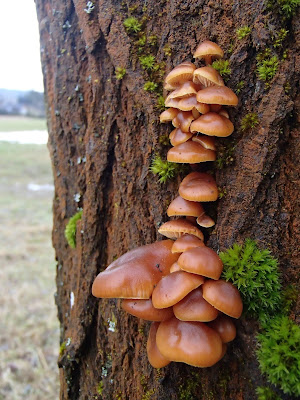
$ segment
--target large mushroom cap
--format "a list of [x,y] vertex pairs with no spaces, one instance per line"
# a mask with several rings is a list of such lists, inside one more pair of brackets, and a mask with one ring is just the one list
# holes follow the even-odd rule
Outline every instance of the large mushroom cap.
[[211,249],[205,246],[206,247],[199,247],[193,248],[181,254],[177,262],[182,270],[192,273],[201,275],[215,280],[219,279],[223,269],[223,265],[221,260],[217,253]]
[[156,340],[157,346],[161,354],[168,359],[178,362],[183,362],[190,365],[198,367],[209,367],[215,364],[221,358],[222,352],[222,342],[218,334],[202,322],[188,322],[180,321],[175,318],[171,318],[170,320],[161,322],[157,331]]
[[218,189],[215,181],[213,177],[209,174],[196,172],[192,172],[185,177],[181,183],[179,187],[179,193],[181,197],[187,200],[194,201],[205,202],[212,201],[216,201],[218,197]]
[[207,63],[211,63],[212,58],[214,58],[218,59],[223,57],[224,53],[222,49],[216,43],[206,40],[199,44],[193,56],[195,58],[204,59]]
[[92,292],[95,297],[106,298],[119,298],[142,299],[149,299],[152,293],[154,288],[163,276],[168,275],[171,265],[178,259],[178,255],[172,253],[171,249],[173,242],[168,240],[158,242],[140,247],[130,251],[125,254],[108,266],[106,270],[98,274],[92,286]]
[[150,329],[147,344],[147,351],[148,359],[151,365],[155,368],[161,368],[169,364],[171,362],[168,360],[160,353],[156,344],[156,338],[157,330],[159,326],[159,322],[154,322],[153,324],[152,322]]
[[213,112],[209,112],[209,113],[202,115],[197,119],[192,122],[190,126],[190,130],[192,133],[196,132],[200,132],[206,135],[211,136],[226,137],[232,134],[234,127],[231,121],[227,118],[223,116]]
[[130,314],[142,319],[150,321],[162,321],[166,320],[170,318],[174,315],[172,309],[172,308],[157,309],[154,307],[151,299],[124,299],[122,302],[122,309]]
[[193,235],[197,237],[203,241],[204,239],[203,233],[192,223],[183,218],[178,218],[180,219],[168,221],[161,226],[158,230],[159,233],[171,239],[177,239],[183,235],[184,234],[188,234]]
[[191,164],[204,162],[209,161],[216,161],[216,152],[210,149],[206,149],[198,143],[192,141],[188,141],[173,147],[168,151],[167,155],[167,159],[169,162],[182,163],[187,163]]
[[198,102],[207,104],[228,105],[236,106],[238,103],[238,99],[237,97],[232,90],[227,87],[223,86],[212,86],[199,91],[196,96]]
[[182,271],[176,271],[161,279],[153,291],[152,298],[152,302],[155,308],[161,309],[170,307],[177,303],[185,297],[190,292],[204,283],[204,278],[201,276],[192,274]]
[[236,336],[236,328],[234,322],[228,317],[224,315],[219,315],[218,318],[213,321],[209,322],[209,326],[217,332],[220,336],[223,343],[227,343],[233,340]]
[[201,203],[197,202],[193,202],[186,200],[179,196],[178,196],[171,202],[167,210],[167,214],[169,217],[172,216],[191,216],[198,217],[204,213],[203,207],[202,207]]
[[[179,238],[175,241],[172,247],[172,252],[175,253],[181,253],[195,247],[201,247],[205,246],[205,245],[202,240],[201,240],[193,235],[185,234]],[[176,264],[178,264],[177,261]]]
[[218,315],[218,311],[205,300],[203,299],[201,287],[189,293],[186,297],[173,306],[173,310],[175,315],[179,320],[186,321],[195,321],[206,322],[214,320]]
[[202,67],[195,70],[193,74],[193,82],[196,84],[201,84],[205,86],[206,87],[218,85],[216,86],[224,86],[224,82],[217,70],[213,68],[210,66],[205,66],[207,67]]
[[217,309],[221,311],[225,314],[234,318],[238,318],[242,315],[243,306],[240,294],[237,288],[230,283],[222,280],[216,281],[206,281],[203,287],[203,295],[204,299]]

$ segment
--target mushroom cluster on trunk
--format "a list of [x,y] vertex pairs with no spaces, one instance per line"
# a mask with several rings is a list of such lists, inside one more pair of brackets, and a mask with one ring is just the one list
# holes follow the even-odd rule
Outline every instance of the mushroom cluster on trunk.
[[[97,276],[93,285],[93,295],[97,297],[122,298],[122,309],[135,316],[152,322],[147,343],[147,352],[149,361],[153,367],[160,368],[168,365],[171,361],[182,362],[199,367],[210,367],[220,360],[226,352],[227,344],[235,338],[236,328],[232,318],[239,318],[243,307],[239,291],[230,283],[220,279],[223,267],[222,262],[217,253],[204,244],[204,236],[199,227],[211,227],[215,222],[206,214],[201,203],[215,201],[218,197],[218,189],[214,179],[209,173],[194,171],[184,178],[179,187],[179,196],[172,201],[167,210],[168,217],[176,217],[163,224],[157,231],[169,239],[135,249],[123,255]],[[172,90],[165,102],[168,109],[161,114],[160,122],[172,122],[175,129],[170,133],[170,140],[173,147],[169,150],[167,158],[170,162],[194,164],[216,160],[216,150],[214,136],[225,137],[230,135],[234,129],[224,105],[237,105],[238,100],[236,96],[224,83],[217,71],[209,65],[214,58],[222,58],[223,52],[219,46],[209,41],[205,41],[196,48],[195,58],[202,58],[207,65],[199,68],[190,62],[184,62],[174,68],[165,78],[165,90]]]

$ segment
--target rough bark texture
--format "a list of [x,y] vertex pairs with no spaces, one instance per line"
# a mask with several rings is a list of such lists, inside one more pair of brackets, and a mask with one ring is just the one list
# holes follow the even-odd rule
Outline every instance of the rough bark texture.
[[[131,15],[143,21],[143,30],[149,35],[157,35],[158,41],[154,51],[157,62],[166,62],[166,72],[185,59],[190,59],[199,41],[210,39],[220,44],[231,64],[232,74],[226,85],[234,89],[243,80],[245,84],[239,95],[239,106],[229,111],[236,128],[232,136],[219,141],[221,147],[233,147],[231,164],[215,171],[218,185],[226,195],[216,203],[209,205],[209,214],[216,216],[217,225],[209,237],[209,247],[222,250],[249,237],[257,240],[262,247],[267,246],[280,261],[284,284],[297,282],[296,268],[299,264],[300,225],[299,221],[300,201],[299,181],[300,143],[299,132],[296,128],[299,101],[296,97],[300,63],[296,56],[296,44],[299,39],[300,20],[295,17],[285,23],[275,9],[268,12],[262,0],[239,1],[225,0],[119,2],[115,0],[97,0],[91,13],[86,13],[87,2],[82,0],[36,0],[41,39],[41,50],[48,117],[49,141],[55,184],[53,241],[57,259],[57,301],[61,330],[61,341],[67,343],[59,362],[61,381],[61,399],[167,399],[255,399],[255,387],[266,383],[259,371],[255,355],[257,323],[243,318],[238,323],[238,335],[224,359],[212,368],[202,370],[175,363],[158,371],[149,366],[146,355],[146,341],[149,323],[137,320],[121,311],[119,300],[98,300],[91,296],[91,285],[97,273],[126,251],[157,240],[157,228],[166,218],[166,206],[176,194],[180,178],[163,186],[149,171],[152,156],[158,151],[164,158],[168,147],[159,144],[159,136],[171,132],[171,126],[160,126],[155,94],[144,91],[143,86],[147,78],[139,63],[134,37],[127,34],[123,24],[124,19]],[[257,79],[255,58],[258,52],[272,46],[272,37],[284,25],[290,31],[284,43],[288,50],[286,59],[282,59],[283,49],[275,49],[280,59],[279,70],[268,89]],[[77,247],[73,251],[64,239],[64,230],[69,218],[76,212],[78,206],[83,208],[83,217],[77,228]],[[240,129],[240,120],[249,112],[258,112],[259,126],[244,132]],[[247,39],[237,40],[236,29],[245,25],[252,27],[252,33]],[[126,67],[124,80],[117,81],[114,74],[117,67]],[[73,308],[69,302],[72,291],[75,299]],[[116,328],[112,333],[109,321],[115,322]],[[164,50],[167,43],[171,49],[171,56]],[[209,162],[202,170],[215,168]]]

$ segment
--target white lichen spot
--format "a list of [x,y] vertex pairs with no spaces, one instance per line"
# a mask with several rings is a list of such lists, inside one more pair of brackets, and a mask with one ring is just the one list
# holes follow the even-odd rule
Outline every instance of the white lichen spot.
[[75,299],[74,292],[71,292],[70,295],[70,304],[71,310],[74,305]]
[[63,24],[62,28],[63,26],[63,29],[68,29],[72,27],[70,26],[72,26],[68,20],[65,20],[67,21]]
[[108,319],[108,323],[109,325],[108,330],[112,332],[115,332],[116,328],[116,322],[114,321],[110,321],[112,320]]
[[82,160],[81,156],[80,158],[79,156],[77,159],[77,164],[81,164]]
[[95,6],[92,1],[88,1],[86,4],[86,8],[84,10],[87,14],[91,14],[95,7]]
[[85,155],[82,159],[82,162],[85,163],[86,163],[87,160]]
[[70,337],[68,338],[67,339],[65,343],[67,347],[68,346],[71,344],[71,338]]
[[81,197],[80,193],[76,193],[73,197],[75,202],[79,203],[81,198]]
[[107,377],[108,373],[107,369],[104,367],[102,367],[101,377],[102,376],[103,377]]

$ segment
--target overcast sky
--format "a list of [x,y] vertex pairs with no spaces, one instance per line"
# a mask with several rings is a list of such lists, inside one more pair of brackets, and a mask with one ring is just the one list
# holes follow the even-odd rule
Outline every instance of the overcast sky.
[[30,90],[43,91],[43,84],[40,61],[39,40],[38,26],[34,0],[0,0],[0,88],[23,90]]

